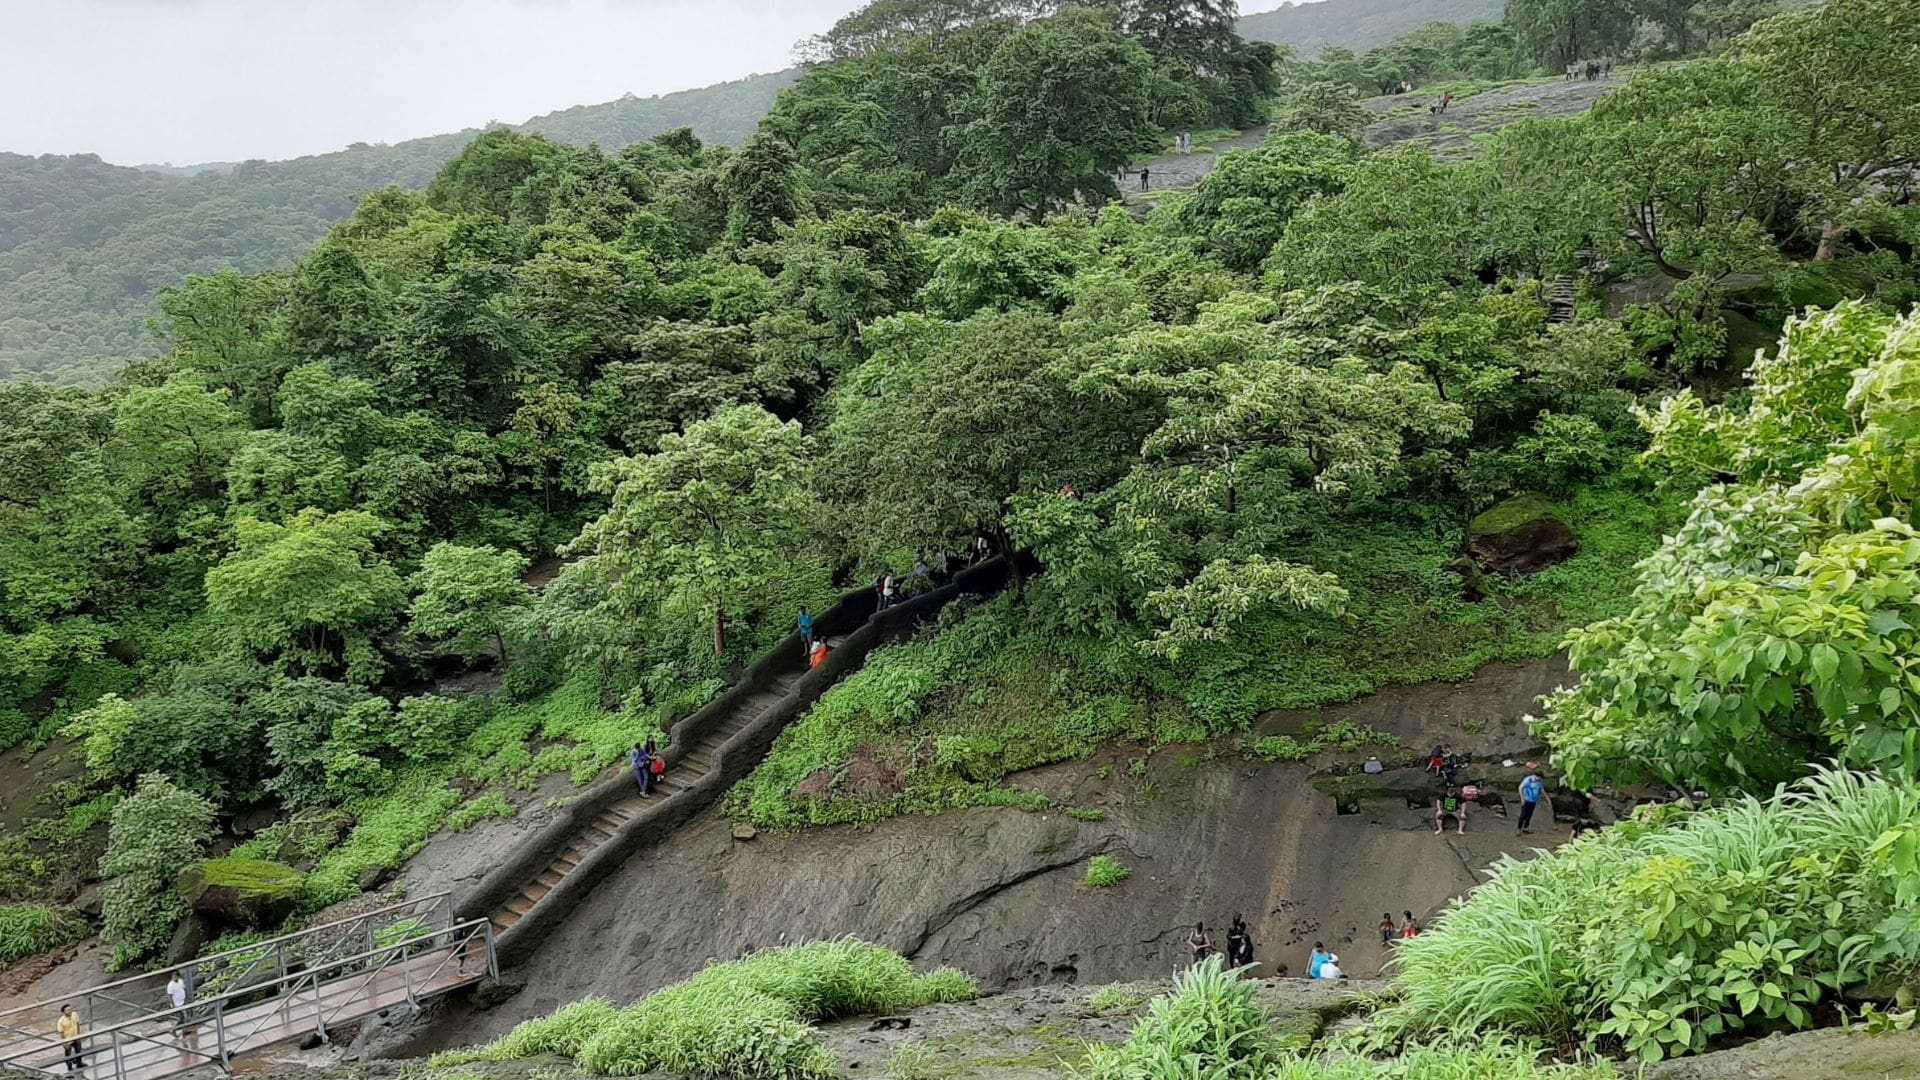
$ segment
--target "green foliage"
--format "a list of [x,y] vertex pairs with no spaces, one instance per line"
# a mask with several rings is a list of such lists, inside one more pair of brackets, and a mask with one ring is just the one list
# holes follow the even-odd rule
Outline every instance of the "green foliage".
[[1389,1059],[1371,1059],[1358,1055],[1289,1056],[1268,1076],[1273,1080],[1612,1080],[1619,1075],[1612,1064],[1602,1059],[1569,1063],[1544,1060],[1541,1049],[1529,1043],[1498,1037],[1477,1040],[1469,1045],[1451,1041],[1403,1048]]
[[39,904],[0,904],[0,970],[20,961],[85,938],[90,932],[85,920],[69,909]]
[[1089,887],[1103,888],[1118,885],[1130,876],[1130,870],[1112,857],[1104,855],[1095,855],[1089,861],[1085,875],[1085,882]]
[[1263,736],[1253,742],[1253,752],[1266,761],[1302,761],[1325,750],[1351,751],[1374,746],[1392,746],[1400,744],[1396,737],[1353,722],[1343,720],[1314,730],[1305,742],[1288,735]]
[[783,1080],[834,1075],[836,1064],[810,1022],[944,1001],[969,1000],[978,993],[970,977],[948,969],[917,977],[908,961],[883,948],[849,939],[779,948],[708,968],[694,977],[618,1010],[602,999],[587,999],[521,1025],[492,1045],[436,1056],[435,1068],[553,1053],[571,1058],[584,1070],[601,1075],[628,1076],[656,1070]]
[[372,682],[381,665],[372,640],[395,623],[405,597],[402,579],[377,552],[374,542],[386,525],[362,510],[327,514],[308,509],[284,525],[244,519],[235,526],[240,544],[236,552],[206,574],[208,608],[237,644],[267,658],[275,658],[294,673],[345,673],[351,681]]
[[1380,1030],[1415,1037],[1504,1030],[1651,1058],[1700,1051],[1722,1038],[1812,1027],[1817,1011],[1847,987],[1888,977],[1904,978],[1920,959],[1920,934],[1902,877],[1912,869],[1911,838],[1920,819],[1920,790],[1913,781],[1826,770],[1762,802],[1746,799],[1704,811],[1671,814],[1653,824],[1626,823],[1529,861],[1503,860],[1494,877],[1396,952],[1398,1002],[1379,1016]]
[[448,813],[462,801],[461,793],[447,785],[441,771],[419,765],[398,771],[386,792],[349,801],[344,808],[357,819],[349,839],[326,854],[308,877],[300,904],[303,911],[314,911],[358,894],[360,874],[372,869],[394,869],[419,850],[429,836],[443,824]]
[[180,869],[197,859],[205,843],[213,837],[215,808],[202,797],[177,787],[160,774],[142,776],[135,791],[114,807],[107,848],[99,869],[109,879],[103,891],[103,939],[114,947],[110,966],[118,970],[164,947],[173,934],[174,925],[188,910],[173,886]]
[[408,612],[414,632],[433,639],[448,639],[452,650],[470,660],[481,654],[490,639],[502,667],[509,661],[505,639],[516,613],[528,604],[532,593],[521,580],[529,561],[522,555],[489,547],[475,548],[441,542],[428,551],[410,584],[416,595]]
[[1355,92],[1351,87],[1321,81],[1307,83],[1296,88],[1274,117],[1274,130],[1278,132],[1297,132],[1340,137],[1351,141],[1371,120],[1374,115],[1358,104]]
[[448,816],[447,827],[455,832],[462,831],[484,820],[495,818],[512,818],[516,813],[514,807],[499,792],[490,792],[471,799]]
[[1648,458],[1669,464],[1678,475],[1722,480],[1699,490],[1686,524],[1641,565],[1630,612],[1572,633],[1568,646],[1582,683],[1552,696],[1542,729],[1576,784],[1606,773],[1653,775],[1689,785],[1769,787],[1826,757],[1910,773],[1920,759],[1920,679],[1910,672],[1915,633],[1902,613],[1920,585],[1920,548],[1911,511],[1911,382],[1920,366],[1916,318],[1897,319],[1863,306],[1847,305],[1790,323],[1778,356],[1755,363],[1747,404],[1707,406],[1684,391],[1642,416],[1655,437]]
[[1076,820],[1087,822],[1096,822],[1105,820],[1105,811],[1096,807],[1068,807],[1063,811],[1067,816]]
[[1072,1072],[1085,1080],[1136,1080],[1181,1075],[1201,1075],[1229,1080],[1261,1080],[1280,1059],[1278,1042],[1270,1027],[1271,1016],[1254,1000],[1257,984],[1226,969],[1223,958],[1215,956],[1177,975],[1172,992],[1155,998],[1121,1046],[1089,1045],[1084,1059]]

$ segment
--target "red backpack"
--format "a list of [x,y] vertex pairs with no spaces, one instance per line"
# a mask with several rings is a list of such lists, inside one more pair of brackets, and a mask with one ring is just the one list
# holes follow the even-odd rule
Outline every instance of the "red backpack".
[[656,776],[664,773],[664,758],[656,756],[651,760],[651,770]]

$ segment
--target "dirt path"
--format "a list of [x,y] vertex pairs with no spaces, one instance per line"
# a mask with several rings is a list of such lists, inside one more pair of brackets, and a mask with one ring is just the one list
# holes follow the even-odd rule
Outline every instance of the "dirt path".
[[[1360,104],[1382,117],[1365,128],[1364,141],[1373,149],[1403,143],[1423,144],[1445,159],[1471,156],[1479,137],[1521,120],[1571,116],[1585,111],[1603,95],[1625,84],[1625,75],[1593,82],[1554,79],[1522,83],[1487,91],[1455,102],[1443,117],[1427,113],[1434,100],[1425,93],[1367,99]],[[1167,193],[1192,188],[1216,167],[1221,156],[1235,150],[1255,148],[1265,143],[1270,128],[1265,125],[1199,146],[1192,153],[1163,155],[1132,167],[1121,185],[1126,204],[1142,214]],[[1139,186],[1139,172],[1144,167],[1149,173],[1149,188],[1143,192]]]

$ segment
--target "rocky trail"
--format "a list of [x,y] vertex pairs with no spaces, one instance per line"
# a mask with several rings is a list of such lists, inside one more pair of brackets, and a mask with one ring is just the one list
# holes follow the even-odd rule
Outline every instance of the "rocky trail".
[[[1544,80],[1500,87],[1457,100],[1444,115],[1430,115],[1427,110],[1436,100],[1425,92],[1363,100],[1362,105],[1382,117],[1365,128],[1364,142],[1374,148],[1404,143],[1425,146],[1444,159],[1471,156],[1478,138],[1518,121],[1574,115],[1587,110],[1603,95],[1625,84],[1624,73],[1596,82]],[[1259,147],[1265,142],[1270,128],[1263,126],[1199,146],[1191,153],[1171,153],[1131,166],[1120,187],[1127,206],[1142,214],[1167,193],[1192,188],[1216,167],[1221,156],[1232,151]],[[1149,187],[1143,191],[1138,182],[1142,167],[1149,172]]]

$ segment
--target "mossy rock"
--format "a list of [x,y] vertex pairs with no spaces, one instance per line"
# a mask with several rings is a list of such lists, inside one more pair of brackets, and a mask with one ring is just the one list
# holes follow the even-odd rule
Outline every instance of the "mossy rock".
[[194,912],[226,926],[268,929],[281,925],[292,913],[305,876],[293,867],[266,860],[239,858],[210,859],[183,870],[178,882],[179,892]]
[[1533,573],[1564,561],[1579,550],[1579,540],[1554,503],[1542,495],[1530,493],[1505,500],[1476,517],[1469,526],[1465,554],[1482,570],[1492,573]]

